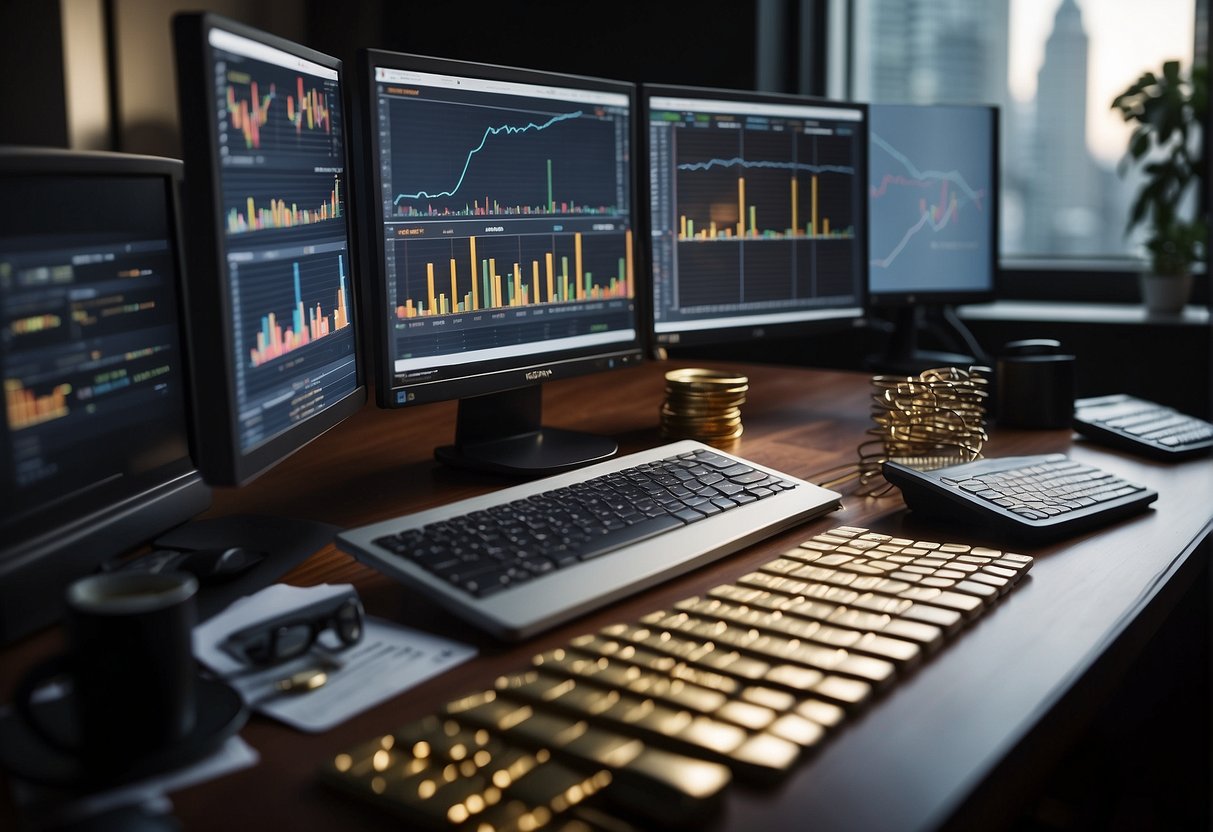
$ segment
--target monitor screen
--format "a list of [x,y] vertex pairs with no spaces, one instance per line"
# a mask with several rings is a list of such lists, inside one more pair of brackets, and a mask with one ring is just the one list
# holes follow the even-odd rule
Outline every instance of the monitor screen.
[[437,450],[445,462],[517,473],[548,473],[614,454],[614,440],[546,429],[541,424],[541,382],[638,363],[643,358],[635,254],[635,86],[630,83],[364,49],[361,67],[367,111],[361,121],[360,161],[364,162],[368,295],[372,299],[379,405],[401,407],[454,398],[461,400],[454,444]]
[[866,263],[864,184],[867,146],[866,105],[757,92],[646,85],[641,89],[645,109],[649,194],[648,246],[652,279],[652,333],[657,346],[704,344],[785,336],[850,326],[863,316]]
[[180,162],[145,157],[0,148],[0,363],[5,403],[0,432],[0,640],[6,641],[59,616],[65,583],[207,509],[211,496],[191,461],[188,443],[186,359],[179,305],[180,258],[176,201]]
[[174,18],[180,109],[186,171],[188,297],[198,396],[197,458],[208,483],[231,485],[250,480],[357,410],[367,399],[359,361],[348,195],[346,129],[340,61],[301,46],[209,14],[186,14]]
[[[869,360],[872,368],[913,374],[929,367],[987,362],[983,351],[951,308],[951,304],[991,301],[995,296],[999,249],[998,220],[999,201],[998,108],[985,105],[869,104],[869,301],[874,313],[883,311],[892,317],[892,328],[883,358]],[[935,333],[942,350],[922,350],[918,346],[920,332],[929,329]]]

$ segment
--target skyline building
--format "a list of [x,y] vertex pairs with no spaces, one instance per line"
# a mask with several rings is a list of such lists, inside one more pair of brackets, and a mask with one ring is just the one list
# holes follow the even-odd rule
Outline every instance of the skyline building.
[[1135,245],[1123,237],[1129,193],[1139,178],[1135,172],[1122,181],[1111,165],[1098,162],[1087,146],[1086,110],[1088,99],[1090,41],[1077,0],[1062,0],[1055,14],[1038,73],[1036,100],[1022,103],[1011,97],[1009,79],[1010,0],[979,4],[955,0],[871,0],[855,4],[857,38],[853,94],[860,100],[879,102],[957,103],[992,103],[1000,106],[1000,149],[1002,168],[1002,250],[1006,255],[1083,256],[1128,253]]

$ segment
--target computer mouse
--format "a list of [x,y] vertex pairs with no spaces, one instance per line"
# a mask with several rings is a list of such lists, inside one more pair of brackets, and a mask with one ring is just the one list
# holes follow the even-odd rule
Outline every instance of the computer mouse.
[[171,568],[191,573],[202,583],[216,583],[232,579],[252,568],[266,558],[266,552],[238,546],[224,548],[202,549],[183,553],[174,562]]

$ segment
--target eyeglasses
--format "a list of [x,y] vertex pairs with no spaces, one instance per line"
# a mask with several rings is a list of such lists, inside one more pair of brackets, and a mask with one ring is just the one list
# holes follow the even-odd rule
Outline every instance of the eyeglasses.
[[223,645],[224,649],[235,658],[260,666],[269,666],[305,655],[315,644],[330,650],[344,649],[358,642],[362,638],[364,612],[360,599],[352,592],[345,595],[330,598],[301,609],[293,610],[279,617],[261,621],[228,636]]

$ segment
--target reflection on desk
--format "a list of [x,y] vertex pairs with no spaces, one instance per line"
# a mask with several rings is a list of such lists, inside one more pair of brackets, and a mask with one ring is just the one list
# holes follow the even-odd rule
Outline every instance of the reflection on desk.
[[[1060,452],[1158,491],[1159,498],[1149,511],[1105,529],[1045,546],[1020,549],[980,530],[959,530],[908,513],[899,497],[844,497],[842,509],[518,645],[504,646],[486,638],[428,601],[328,547],[286,577],[295,584],[352,582],[372,614],[480,646],[480,656],[321,735],[304,735],[264,720],[252,720],[241,733],[263,756],[256,768],[172,795],[179,817],[191,828],[252,826],[270,816],[296,830],[397,828],[399,822],[320,785],[318,770],[357,744],[439,713],[456,697],[493,688],[497,677],[520,673],[533,659],[622,622],[633,622],[754,572],[800,542],[841,524],[895,537],[1007,549],[1034,559],[1030,575],[972,625],[881,694],[786,772],[777,789],[738,780],[724,790],[710,829],[855,829],[1007,828],[1031,801],[1102,702],[1124,688],[1128,664],[1150,654],[1143,649],[1194,587],[1203,593],[1212,515],[1213,469],[1204,459],[1166,466],[1076,441],[1069,430],[1011,431],[994,428],[985,451],[991,456]],[[243,490],[217,492],[212,515],[251,513],[303,516],[349,527],[487,492],[506,484],[498,478],[439,467],[429,449],[449,438],[455,405],[443,402],[403,414],[367,408]],[[813,473],[852,462],[869,426],[869,375],[774,366],[718,364],[750,377],[745,434],[733,450],[750,459],[811,481]],[[657,424],[667,364],[656,363],[611,374],[611,396],[602,396],[600,377],[546,384],[544,412],[551,424],[615,436],[624,452],[660,445]],[[8,692],[25,666],[56,649],[58,633],[48,632],[3,651],[0,684]],[[1155,687],[1207,664],[1208,654],[1200,651],[1148,678]],[[1174,741],[1205,742],[1207,731],[1173,733]],[[1161,766],[1170,754],[1152,757]]]

